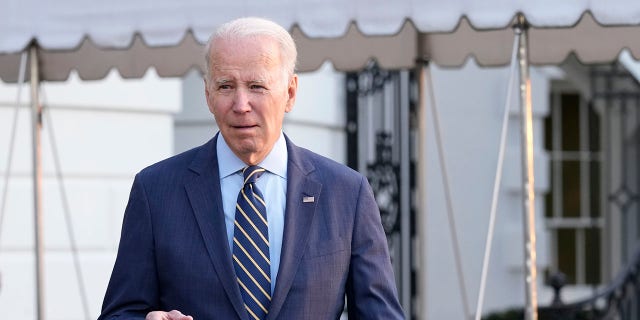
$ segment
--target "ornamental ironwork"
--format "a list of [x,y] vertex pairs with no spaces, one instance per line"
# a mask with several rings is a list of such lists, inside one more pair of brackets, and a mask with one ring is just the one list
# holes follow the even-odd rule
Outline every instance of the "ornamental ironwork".
[[380,132],[376,134],[376,156],[375,161],[367,165],[367,175],[380,210],[382,224],[386,233],[391,233],[398,230],[399,226],[398,220],[399,214],[399,184],[398,180],[399,172],[399,166],[392,163],[392,143],[391,134],[386,132]]

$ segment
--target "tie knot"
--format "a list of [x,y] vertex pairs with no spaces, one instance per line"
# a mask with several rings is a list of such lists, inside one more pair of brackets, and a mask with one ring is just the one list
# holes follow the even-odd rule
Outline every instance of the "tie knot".
[[255,183],[260,176],[265,172],[265,169],[261,167],[257,166],[248,166],[243,169],[244,182],[245,186],[248,183]]

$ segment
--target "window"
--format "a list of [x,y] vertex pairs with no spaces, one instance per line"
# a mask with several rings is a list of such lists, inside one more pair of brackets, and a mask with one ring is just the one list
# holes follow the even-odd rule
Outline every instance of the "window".
[[545,148],[550,156],[551,187],[544,200],[545,204],[546,226],[550,229],[551,239],[551,273],[559,271],[566,274],[568,284],[601,284],[601,237],[604,224],[601,212],[601,177],[600,118],[591,105],[576,92],[552,92],[550,114],[545,120]]

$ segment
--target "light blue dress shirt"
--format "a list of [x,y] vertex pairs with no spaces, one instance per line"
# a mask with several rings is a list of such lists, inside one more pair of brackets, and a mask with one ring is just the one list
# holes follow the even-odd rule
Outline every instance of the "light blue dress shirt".
[[[284,136],[282,132],[271,151],[262,162],[257,165],[267,170],[256,182],[257,186],[264,196],[267,209],[267,215],[268,227],[271,282],[271,291],[273,295],[280,262],[284,225],[284,219],[286,200],[288,154]],[[233,153],[220,133],[217,140],[217,153],[225,223],[229,248],[233,251],[232,243],[233,239],[234,225],[237,196],[243,185],[243,178],[241,170],[247,165]]]

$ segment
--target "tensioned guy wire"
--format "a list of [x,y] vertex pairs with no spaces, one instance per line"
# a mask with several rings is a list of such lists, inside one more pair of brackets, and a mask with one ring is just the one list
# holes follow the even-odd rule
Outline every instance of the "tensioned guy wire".
[[1,239],[3,220],[7,201],[8,191],[8,186],[15,144],[19,112],[21,97],[22,85],[24,81],[26,72],[27,52],[23,51],[20,61],[18,77],[18,81],[16,82],[17,90],[17,95],[13,118],[11,133],[9,143],[9,148],[7,156],[7,161],[4,173],[2,200],[0,203],[0,241]]
[[425,72],[430,94],[429,94],[432,113],[433,117],[435,136],[439,159],[441,166],[443,184],[447,208],[447,214],[454,252],[454,257],[458,278],[459,288],[463,304],[463,308],[465,315],[465,319],[471,318],[470,308],[467,297],[467,293],[464,276],[462,268],[462,261],[456,228],[453,204],[446,164],[443,143],[443,139],[441,135],[441,131],[438,111],[435,101],[435,93],[431,73],[430,66],[427,66]]
[[[91,319],[88,304],[86,290],[82,274],[82,272],[77,245],[74,234],[74,230],[70,212],[68,199],[64,182],[60,163],[60,159],[57,147],[54,131],[52,118],[50,114],[50,109],[44,104],[43,112],[46,116],[48,132],[49,132],[51,148],[53,157],[56,174],[59,186],[65,221],[71,249],[75,270],[77,280],[81,298],[84,315],[87,320]],[[46,97],[43,90],[42,91],[43,101],[46,101]]]
[[513,88],[517,70],[517,58],[518,43],[520,35],[518,33],[514,38],[513,50],[512,50],[510,71],[506,99],[504,109],[503,120],[501,132],[496,173],[493,190],[488,231],[485,246],[485,250],[482,269],[481,279],[475,316],[475,320],[481,320],[482,312],[488,268],[491,252],[492,240],[493,240],[498,198],[503,169],[504,154],[506,143],[506,137],[508,130],[509,107],[511,103]]

